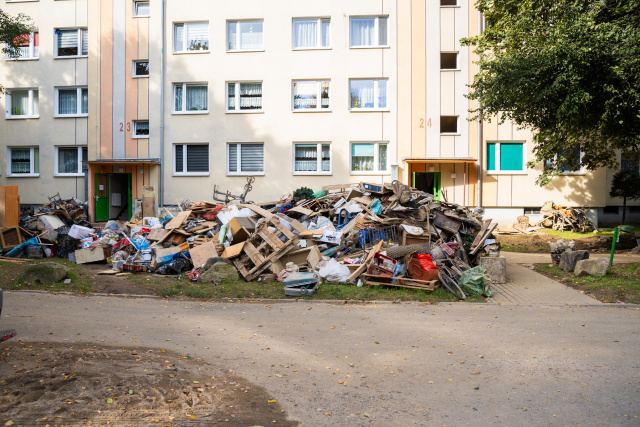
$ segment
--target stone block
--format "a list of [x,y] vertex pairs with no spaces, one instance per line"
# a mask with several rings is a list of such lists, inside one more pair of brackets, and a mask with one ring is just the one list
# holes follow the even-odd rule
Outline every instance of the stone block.
[[576,251],[567,250],[561,255],[558,267],[567,272],[571,272],[575,269],[577,261],[589,259],[589,252],[585,250],[574,250]]
[[502,284],[507,282],[506,269],[506,258],[501,256],[497,257],[484,257],[480,258],[480,266],[486,269],[487,273],[491,280],[492,284]]
[[577,262],[575,267],[574,274],[577,276],[585,276],[589,275],[594,276],[599,276],[601,277],[606,275],[609,265],[608,259],[588,259],[586,260],[581,260]]
[[28,266],[25,270],[22,276],[23,279],[28,282],[35,283],[39,282],[45,284],[56,283],[66,277],[69,271],[67,267],[61,264],[54,262],[44,262],[40,263],[35,263]]
[[207,283],[220,284],[224,282],[231,282],[240,280],[239,274],[236,268],[225,261],[221,262],[217,262],[208,270],[198,277],[198,283]]

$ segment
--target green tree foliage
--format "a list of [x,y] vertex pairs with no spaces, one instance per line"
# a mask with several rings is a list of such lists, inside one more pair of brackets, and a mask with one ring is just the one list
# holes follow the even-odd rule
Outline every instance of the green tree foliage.
[[535,162],[529,162],[529,168],[544,160],[549,160],[537,182],[543,186],[566,167],[577,171],[579,164],[575,148],[578,144],[583,151],[582,166],[591,170],[601,167],[617,167],[615,149],[627,152],[640,151],[640,0],[478,0],[476,5],[486,19],[486,28],[480,36],[464,39],[462,44],[474,46],[480,56],[479,70],[471,87],[469,98],[480,101],[480,106],[471,112],[486,120],[499,113],[500,121],[510,119],[518,125],[533,130]]
[[613,176],[610,194],[610,198],[623,198],[623,215],[622,222],[624,225],[626,218],[626,207],[627,199],[632,200],[640,199],[640,173],[636,170],[620,170]]
[[[31,23],[31,21],[29,17],[23,14],[18,14],[17,16],[13,16],[0,9],[0,44],[3,46],[0,50],[4,56],[7,52],[10,56],[16,56],[18,53],[18,48],[24,40],[35,28]],[[4,89],[0,84],[0,93],[3,93]]]

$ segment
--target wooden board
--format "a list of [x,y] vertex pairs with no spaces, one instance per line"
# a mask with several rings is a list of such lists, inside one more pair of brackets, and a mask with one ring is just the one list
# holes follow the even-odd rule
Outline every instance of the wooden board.
[[0,230],[0,246],[5,249],[13,248],[21,244],[25,241],[23,238],[21,231],[18,226],[11,228],[7,228]]
[[229,259],[237,256],[241,254],[245,244],[245,242],[242,242],[237,244],[229,246],[230,247],[225,248],[221,255],[221,257]]
[[[368,274],[362,274],[364,284],[379,286],[390,286],[433,291],[439,286],[439,280],[428,281],[406,278],[381,278],[377,276]],[[390,283],[392,279],[395,283]]]
[[195,246],[189,250],[193,264],[195,268],[201,267],[202,265],[206,263],[207,259],[214,257],[218,257],[218,254],[212,242],[209,242],[198,246]]
[[173,219],[172,217],[171,221],[166,225],[165,229],[168,230],[172,230],[180,227],[188,218],[191,214],[191,210],[189,210],[178,213]]
[[148,235],[146,240],[155,241],[161,241],[165,239],[170,232],[169,230],[163,229],[152,229]]

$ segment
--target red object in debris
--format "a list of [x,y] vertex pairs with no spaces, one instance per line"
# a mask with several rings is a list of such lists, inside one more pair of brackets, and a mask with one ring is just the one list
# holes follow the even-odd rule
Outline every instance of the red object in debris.
[[437,270],[437,268],[433,262],[432,258],[430,254],[416,254],[415,257],[419,262],[422,269],[426,271],[433,270],[433,269]]
[[149,228],[142,228],[138,233],[138,235],[147,234],[151,233]]
[[215,220],[216,217],[218,212],[222,209],[222,205],[218,206],[217,206],[211,210],[203,214],[202,213],[202,218],[206,220],[211,221]]
[[438,280],[438,270],[434,263],[433,263],[431,255],[427,254],[413,254],[409,256],[407,263],[407,268],[409,272],[414,279],[430,281]]

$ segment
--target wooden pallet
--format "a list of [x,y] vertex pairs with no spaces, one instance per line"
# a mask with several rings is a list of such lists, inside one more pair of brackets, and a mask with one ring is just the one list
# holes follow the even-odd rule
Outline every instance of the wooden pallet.
[[435,290],[439,285],[439,280],[428,281],[406,278],[393,278],[394,283],[391,283],[392,278],[386,278],[374,275],[366,274],[362,274],[363,283],[368,285],[385,286],[391,286],[415,289],[421,289],[431,291]]
[[[261,225],[255,233],[244,243],[243,252],[238,258],[234,259],[234,264],[238,270],[247,281],[251,281],[256,278],[276,260],[293,248],[297,242],[298,238],[280,222],[277,217],[272,217],[270,221]],[[277,229],[276,233],[270,233],[267,226],[271,226]],[[284,237],[284,242],[280,239]]]

